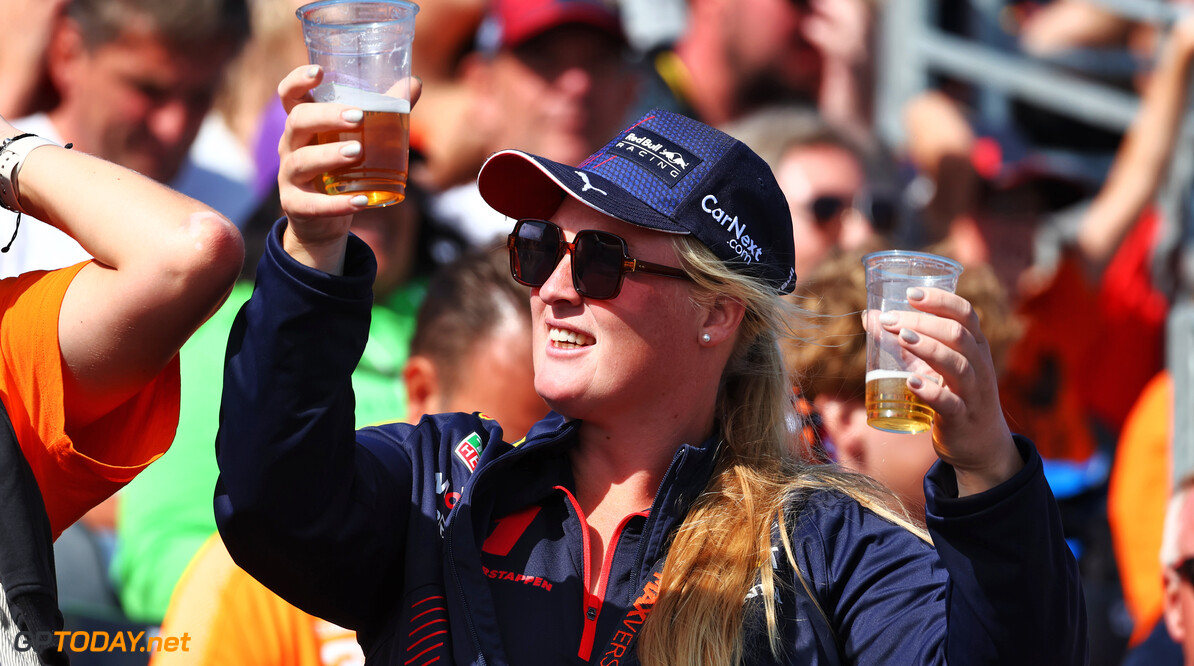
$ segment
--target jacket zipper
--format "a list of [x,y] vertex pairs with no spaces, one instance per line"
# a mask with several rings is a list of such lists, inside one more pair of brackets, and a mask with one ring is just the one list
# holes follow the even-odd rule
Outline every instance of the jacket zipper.
[[[468,597],[464,592],[462,582],[454,564],[450,568],[458,597],[464,609],[465,617],[465,622],[469,630],[476,652],[479,665],[488,663],[483,652],[468,602]],[[450,562],[455,562],[451,530],[445,530],[445,546]]]
[[612,545],[603,556],[602,572],[603,576],[596,594],[590,594],[591,582],[591,547],[586,517],[574,495],[561,485],[554,488],[563,492],[577,514],[582,535],[583,553],[583,589],[582,593],[584,622],[582,635],[577,657],[586,662],[590,659],[595,638],[596,626],[602,610],[604,597],[609,580],[609,575],[620,538],[629,521],[636,516],[649,517],[649,512],[637,512],[625,515],[617,526],[611,540]]
[[657,518],[662,512],[658,506],[658,502],[666,487],[670,485],[668,482],[677,468],[681,465],[686,453],[686,449],[681,449],[670,464],[653,499],[650,511],[644,526],[643,537],[639,543],[634,563],[635,565],[631,572],[630,589],[632,594],[636,594],[639,589],[639,581],[647,544],[651,539],[653,528],[657,522]]

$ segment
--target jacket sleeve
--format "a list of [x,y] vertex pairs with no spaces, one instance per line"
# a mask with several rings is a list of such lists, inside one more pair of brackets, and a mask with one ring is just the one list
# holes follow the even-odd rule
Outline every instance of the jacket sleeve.
[[1085,604],[1078,566],[1064,539],[1060,513],[1044,475],[1041,459],[1030,441],[1017,437],[1016,442],[1025,460],[1025,466],[1014,478],[981,494],[958,499],[955,477],[951,468],[939,461],[925,479],[927,525],[950,577],[947,593],[949,616],[948,656],[950,664],[1014,663],[1019,664],[1086,664],[1087,642]]
[[846,664],[1086,664],[1085,609],[1077,567],[1063,537],[1058,510],[1044,478],[1039,456],[1027,440],[1016,440],[1027,464],[1015,477],[983,494],[957,499],[952,469],[938,462],[926,478],[928,525],[933,545],[840,495],[822,493],[820,501],[810,502],[802,517],[798,556],[803,570],[813,579],[818,599]]
[[403,544],[411,504],[412,466],[410,453],[402,446],[410,426],[355,431],[351,375],[367,341],[375,261],[362,241],[350,235],[344,276],[332,276],[296,263],[280,247],[282,220],[271,232],[258,269],[255,293],[239,313],[228,342],[216,453],[220,471],[213,502],[220,533],[235,561],[266,586],[303,610],[354,630],[380,615],[400,587]]

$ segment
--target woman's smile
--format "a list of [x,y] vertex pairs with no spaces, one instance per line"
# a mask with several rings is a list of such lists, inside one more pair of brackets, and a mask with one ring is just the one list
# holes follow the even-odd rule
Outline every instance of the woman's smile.
[[593,345],[596,341],[594,338],[583,333],[572,331],[554,327],[549,327],[548,336],[552,347],[563,349],[573,349]]

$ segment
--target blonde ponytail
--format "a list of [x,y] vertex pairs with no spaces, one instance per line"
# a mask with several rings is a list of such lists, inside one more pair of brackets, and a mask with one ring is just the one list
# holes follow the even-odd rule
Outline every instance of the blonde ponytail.
[[736,664],[743,655],[744,600],[757,583],[761,587],[770,652],[778,658],[783,652],[776,600],[779,584],[772,563],[772,526],[779,522],[784,555],[804,585],[785,531],[784,508],[796,492],[817,488],[841,490],[887,518],[916,530],[906,516],[890,510],[891,495],[867,478],[825,465],[805,465],[796,453],[795,435],[799,427],[790,383],[780,349],[780,334],[789,330],[787,318],[801,315],[763,284],[731,270],[700,243],[686,237],[677,241],[682,263],[697,282],[696,299],[706,304],[719,298],[732,298],[746,306],[735,351],[723,375],[716,413],[722,442],[713,476],[674,535],[663,570],[659,594],[638,641],[638,654],[641,664]]

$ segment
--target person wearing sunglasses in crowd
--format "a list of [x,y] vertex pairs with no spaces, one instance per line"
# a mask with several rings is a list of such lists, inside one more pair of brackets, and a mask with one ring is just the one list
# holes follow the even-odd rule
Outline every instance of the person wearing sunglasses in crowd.
[[895,230],[895,208],[891,199],[882,195],[880,184],[891,166],[881,158],[878,144],[841,129],[817,112],[791,105],[782,105],[757,111],[722,128],[753,149],[771,168],[788,201],[795,240],[795,268],[798,276],[807,278],[828,258],[840,253],[884,247]]
[[1000,411],[991,362],[973,311],[962,298],[934,289],[912,295],[918,310],[884,323],[941,375],[911,379],[908,387],[935,408],[939,462],[927,477],[927,533],[889,509],[879,485],[828,465],[804,465],[793,454],[792,392],[779,349],[785,294],[794,286],[792,233],[786,202],[767,166],[743,144],[697,121],[659,110],[648,113],[577,167],[508,149],[490,156],[479,174],[479,189],[491,205],[517,221],[508,241],[513,275],[530,288],[535,388],[553,410],[516,443],[505,442],[501,425],[482,414],[445,414],[354,431],[350,376],[368,327],[372,258],[347,229],[360,200],[321,194],[310,182],[317,173],[356,161],[353,144],[311,145],[314,133],[355,127],[360,110],[307,101],[322,74],[314,68],[296,70],[279,86],[290,114],[281,149],[281,201],[288,216],[272,230],[254,291],[230,336],[217,456],[221,472],[215,495],[216,520],[232,558],[266,586],[311,613],[356,631],[371,664],[1049,663],[1083,664],[1086,641],[1082,591],[1038,457],[1030,443],[1011,434]]
[[1177,489],[1170,498],[1166,512],[1160,557],[1164,574],[1164,621],[1170,637],[1180,645],[1184,657],[1183,664],[1194,665],[1194,491],[1194,475],[1186,474],[1177,485]]

